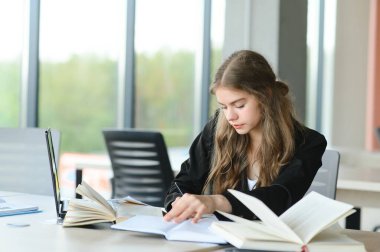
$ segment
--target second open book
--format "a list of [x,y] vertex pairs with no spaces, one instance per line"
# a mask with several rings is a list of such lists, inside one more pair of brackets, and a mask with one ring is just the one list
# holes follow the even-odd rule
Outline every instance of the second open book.
[[63,226],[78,226],[106,222],[118,223],[138,214],[142,214],[154,216],[162,216],[161,208],[148,205],[133,198],[127,197],[119,199],[107,200],[87,184],[83,181],[76,189],[76,193],[80,194],[84,199],[70,199],[67,213],[63,222]]
[[235,190],[229,190],[232,194],[253,212],[256,216],[260,218],[261,222],[248,220],[228,213],[219,212],[234,222],[215,222],[211,225],[211,229],[233,245],[239,248],[244,248],[261,250],[284,251],[297,251],[306,250],[305,247],[311,252],[320,251],[350,251],[360,252],[365,250],[364,245],[340,233],[341,228],[331,227],[340,220],[350,215],[354,212],[353,206],[345,203],[330,199],[315,192],[311,192],[290,208],[279,217],[270,210],[263,202],[256,198]]

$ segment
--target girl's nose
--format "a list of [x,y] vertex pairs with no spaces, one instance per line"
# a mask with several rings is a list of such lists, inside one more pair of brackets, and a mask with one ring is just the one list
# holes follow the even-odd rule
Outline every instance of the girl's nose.
[[226,119],[229,121],[233,121],[237,119],[238,117],[236,112],[232,109],[227,109],[225,113]]

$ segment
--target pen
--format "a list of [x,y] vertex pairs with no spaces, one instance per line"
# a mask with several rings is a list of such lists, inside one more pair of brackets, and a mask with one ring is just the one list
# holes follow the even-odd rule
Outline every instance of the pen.
[[183,196],[183,194],[181,190],[175,181],[174,184],[181,195]]

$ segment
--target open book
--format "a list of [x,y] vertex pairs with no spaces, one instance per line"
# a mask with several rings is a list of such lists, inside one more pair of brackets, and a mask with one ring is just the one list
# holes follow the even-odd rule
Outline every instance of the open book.
[[75,226],[86,225],[105,222],[110,222],[117,223],[139,214],[145,215],[162,216],[161,208],[148,205],[132,198],[128,196],[124,198],[118,199],[107,200],[86,183],[82,182],[76,189],[76,193],[80,194],[84,199],[70,199],[67,212],[63,222],[63,226]]
[[126,230],[131,231],[148,233],[162,235],[168,240],[186,241],[199,242],[214,243],[223,244],[227,242],[220,237],[209,230],[210,225],[215,221],[217,221],[217,219],[214,215],[203,218],[200,219],[198,223],[192,223],[190,219],[177,224],[173,222],[168,222],[164,221],[162,217],[154,216],[149,216],[137,215],[127,220],[111,226],[111,228],[122,230]]
[[235,222],[216,222],[212,224],[210,228],[234,246],[239,248],[263,250],[274,251],[297,251],[306,250],[305,247],[311,252],[320,251],[336,251],[336,249],[347,252],[352,251],[358,252],[365,251],[364,245],[340,233],[342,229],[335,224],[341,219],[346,217],[355,212],[352,205],[330,199],[315,192],[311,192],[290,208],[279,217],[268,208],[263,202],[256,198],[235,190],[229,190],[232,194],[253,212],[262,221],[251,221],[228,213],[220,212],[223,215]]

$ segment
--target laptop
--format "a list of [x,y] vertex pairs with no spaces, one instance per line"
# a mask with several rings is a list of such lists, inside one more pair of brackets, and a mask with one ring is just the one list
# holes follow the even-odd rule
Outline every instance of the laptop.
[[45,131],[45,135],[47,146],[50,167],[52,180],[54,196],[55,200],[56,210],[58,221],[58,223],[62,223],[63,220],[67,211],[68,201],[69,200],[61,200],[60,188],[59,183],[58,173],[54,151],[53,140],[51,130],[50,128]]

